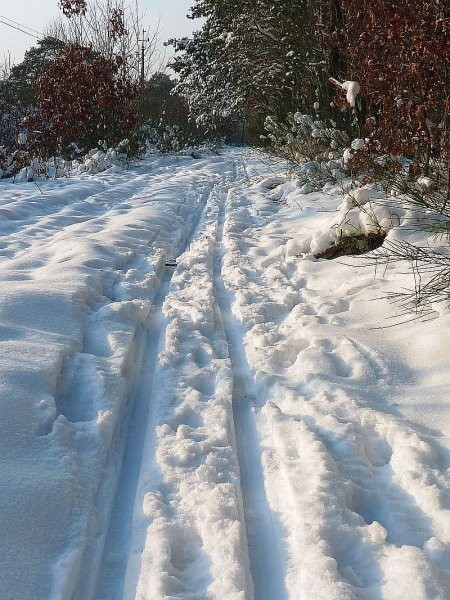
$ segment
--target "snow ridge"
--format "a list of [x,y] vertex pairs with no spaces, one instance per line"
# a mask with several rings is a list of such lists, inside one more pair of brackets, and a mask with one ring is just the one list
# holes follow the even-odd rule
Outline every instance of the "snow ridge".
[[280,542],[279,524],[275,523],[276,517],[268,506],[261,463],[261,451],[253,415],[256,398],[256,392],[253,376],[249,368],[242,343],[243,330],[232,314],[230,296],[225,286],[222,273],[222,263],[225,252],[223,245],[224,226],[227,209],[232,203],[233,190],[222,201],[218,218],[218,228],[215,263],[215,293],[222,314],[234,378],[233,391],[233,413],[243,494],[245,521],[248,541],[250,565],[255,597],[261,600],[275,598],[282,600],[285,596],[283,562],[284,558]]

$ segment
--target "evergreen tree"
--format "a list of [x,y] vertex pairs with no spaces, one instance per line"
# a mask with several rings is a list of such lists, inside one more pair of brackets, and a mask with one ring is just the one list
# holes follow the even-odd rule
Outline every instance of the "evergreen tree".
[[36,46],[29,49],[25,54],[24,60],[19,64],[12,67],[8,78],[0,83],[0,97],[3,102],[8,103],[19,103],[25,106],[30,106],[35,104],[36,96],[36,82],[40,75],[53,61],[63,49],[65,45],[62,41],[48,35],[38,42]]
[[181,78],[178,89],[189,98],[191,114],[198,121],[211,124],[224,117],[237,116],[262,120],[267,114],[286,115],[289,111],[309,109],[315,101],[323,100],[323,106],[328,105],[328,57],[324,45],[326,36],[321,36],[319,19],[321,15],[322,0],[315,2],[308,0],[281,0],[277,2],[266,0],[198,0],[192,9],[192,18],[205,18],[204,26],[191,38],[172,41],[177,52],[172,66]]

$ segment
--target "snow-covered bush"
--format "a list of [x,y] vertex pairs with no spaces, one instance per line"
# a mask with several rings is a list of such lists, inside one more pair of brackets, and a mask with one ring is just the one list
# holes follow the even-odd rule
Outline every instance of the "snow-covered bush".
[[382,192],[374,185],[354,187],[345,193],[342,201],[338,207],[338,211],[331,226],[325,230],[316,232],[310,241],[308,251],[312,252],[316,257],[325,258],[333,258],[348,254],[358,254],[366,252],[380,246],[387,234],[394,226],[398,225],[405,212],[401,207],[392,207],[385,199]]
[[265,124],[266,134],[263,138],[266,150],[275,155],[288,160],[291,164],[296,166],[296,173],[299,179],[299,186],[306,186],[304,191],[319,189],[328,180],[341,180],[344,175],[344,164],[341,156],[343,148],[348,144],[349,138],[347,133],[337,128],[334,122],[326,123],[320,120],[316,120],[309,115],[298,112],[288,114],[286,121],[282,121],[273,116],[267,116]]
[[179,125],[167,125],[161,124],[158,130],[158,134],[156,144],[156,148],[163,153],[176,153],[180,151],[183,146],[187,143],[187,137],[181,129]]
[[100,148],[90,150],[81,160],[76,161],[72,161],[72,168],[76,171],[82,173],[96,174],[112,168],[119,168],[124,166],[128,158],[130,144],[128,139],[124,139],[114,147],[106,148],[104,143],[99,143]]
[[13,152],[9,151],[5,146],[0,146],[0,178],[9,176],[13,175],[14,171],[14,157]]
[[203,132],[198,127],[192,126],[188,123],[184,126],[177,124],[170,125],[161,122],[156,131],[156,141],[155,146],[158,151],[162,153],[182,154],[197,157],[204,153],[208,154],[217,153],[224,142],[219,136]]
[[49,163],[37,157],[32,157],[26,147],[13,149],[13,150],[0,146],[0,179],[3,178],[13,177],[16,182],[32,181],[38,178],[48,178]]
[[13,177],[15,182],[20,183],[44,179],[54,179],[68,176],[72,173],[81,173],[96,174],[112,168],[116,169],[125,166],[130,157],[129,151],[130,147],[129,139],[125,139],[114,147],[106,148],[103,142],[99,142],[99,147],[91,150],[77,159],[69,160],[59,157],[52,157],[45,159],[38,156],[32,156],[27,150],[8,152],[0,146],[0,177]]
[[[433,174],[428,177],[422,176],[413,161],[397,157],[397,172],[385,171],[383,177],[378,178],[377,187],[383,188],[386,198],[381,204],[394,216],[393,225],[403,225],[394,231],[394,235],[389,235],[383,245],[370,260],[380,264],[389,264],[401,261],[408,262],[413,273],[415,285],[414,289],[398,291],[391,294],[392,299],[405,308],[409,308],[426,313],[433,309],[433,304],[443,302],[450,306],[450,206],[446,173],[435,168]],[[393,159],[385,156],[378,159],[379,164]],[[383,221],[379,219],[379,224],[384,225]]]
[[307,160],[323,161],[329,159],[332,154],[345,146],[349,139],[347,133],[338,129],[334,122],[326,123],[320,120],[316,120],[309,115],[298,112],[288,114],[286,121],[282,121],[273,116],[267,116],[265,124],[265,129],[267,133],[263,138],[267,143],[269,150],[275,154],[297,164]]

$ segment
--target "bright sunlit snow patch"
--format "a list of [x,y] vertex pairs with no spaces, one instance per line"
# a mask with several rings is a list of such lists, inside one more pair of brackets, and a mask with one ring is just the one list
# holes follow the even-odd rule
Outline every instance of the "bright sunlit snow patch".
[[[424,234],[412,228],[415,212],[390,202],[373,184],[348,187],[342,161],[333,158],[337,182],[319,191],[311,182],[321,165],[309,161],[296,180],[251,154],[229,150],[221,156],[198,160],[187,157],[154,157],[133,168],[41,182],[45,196],[32,184],[0,181],[0,343],[0,392],[2,400],[0,531],[2,598],[27,600],[200,598],[246,600],[261,598],[343,599],[444,600],[450,596],[448,393],[450,384],[446,330],[450,324],[448,309],[436,305],[430,319],[390,326],[401,320],[385,295],[414,284],[404,265],[392,263],[385,269],[355,256],[327,262],[313,257],[347,235],[385,232],[388,239],[424,240]],[[91,174],[106,159],[92,154]]]

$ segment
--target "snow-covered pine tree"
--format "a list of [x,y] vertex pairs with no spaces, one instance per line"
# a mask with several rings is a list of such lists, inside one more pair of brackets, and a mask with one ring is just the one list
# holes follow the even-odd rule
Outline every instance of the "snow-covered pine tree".
[[[327,79],[329,64],[321,28],[326,2],[313,2],[309,0],[281,0],[277,2],[266,0],[198,0],[192,8],[192,18],[205,18],[204,26],[190,39],[172,40],[177,53],[172,66],[181,78],[178,89],[189,98],[191,114],[197,121],[211,124],[224,117],[237,116],[260,120],[261,126],[267,114],[275,114],[280,117],[296,110],[305,110],[318,100],[328,98],[329,90]],[[326,99],[321,105],[328,106]]]

